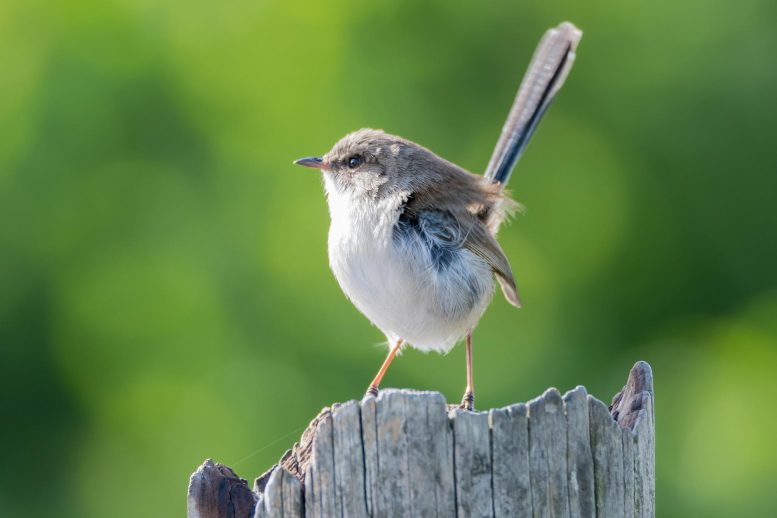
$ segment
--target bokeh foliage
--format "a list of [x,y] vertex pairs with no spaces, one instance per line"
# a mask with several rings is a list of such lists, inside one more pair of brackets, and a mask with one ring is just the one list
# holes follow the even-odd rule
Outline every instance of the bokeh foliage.
[[[774,151],[777,69],[773,64],[777,4],[769,0],[742,1],[450,2],[95,1],[43,2],[4,0],[0,5],[0,431],[0,516],[181,516],[188,474],[208,455],[232,465],[248,479],[272,464],[323,404],[358,397],[382,360],[381,335],[346,302],[326,265],[327,208],[316,173],[291,167],[292,158],[324,152],[340,135],[363,126],[381,127],[420,142],[473,171],[482,171],[537,38],[548,27],[568,18],[585,30],[576,66],[514,176],[512,191],[530,210],[500,233],[518,279],[526,309],[516,311],[497,296],[475,337],[478,406],[485,408],[531,398],[550,384],[566,389],[580,383],[604,400],[618,389],[635,359],[651,361],[656,375],[658,442],[658,508],[660,516],[763,516],[777,507],[776,417],[777,321],[777,155]],[[444,357],[409,351],[394,365],[386,384],[438,390],[457,401],[465,381],[462,349]]]

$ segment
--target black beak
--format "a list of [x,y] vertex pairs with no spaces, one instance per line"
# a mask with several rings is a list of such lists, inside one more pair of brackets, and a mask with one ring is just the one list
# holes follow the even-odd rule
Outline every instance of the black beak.
[[322,158],[318,157],[305,157],[307,158],[302,158],[294,161],[293,164],[313,168],[321,169],[325,169],[326,165]]

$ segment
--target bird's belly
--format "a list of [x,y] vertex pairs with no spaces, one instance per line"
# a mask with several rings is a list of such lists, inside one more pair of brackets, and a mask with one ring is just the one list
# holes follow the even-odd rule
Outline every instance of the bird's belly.
[[403,339],[420,350],[447,352],[464,336],[473,329],[485,309],[493,292],[493,279],[491,271],[481,259],[465,251],[443,267],[435,268],[420,249],[397,248],[391,240],[372,239],[370,235],[355,243],[351,233],[346,241],[330,235],[330,265],[343,291],[359,310],[391,340]]

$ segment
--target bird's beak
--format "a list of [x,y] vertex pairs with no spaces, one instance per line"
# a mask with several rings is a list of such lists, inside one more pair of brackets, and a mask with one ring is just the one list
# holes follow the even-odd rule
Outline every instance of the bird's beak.
[[326,164],[321,157],[306,157],[294,161],[293,164],[312,168],[323,169],[327,169]]

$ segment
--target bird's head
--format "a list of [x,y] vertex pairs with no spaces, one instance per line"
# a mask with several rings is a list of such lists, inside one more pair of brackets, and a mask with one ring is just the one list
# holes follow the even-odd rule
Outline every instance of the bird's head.
[[327,190],[332,194],[347,195],[374,199],[410,190],[424,181],[425,165],[434,156],[426,149],[402,138],[374,129],[361,129],[343,137],[322,157],[303,158],[293,162],[298,165],[320,169],[324,174]]

